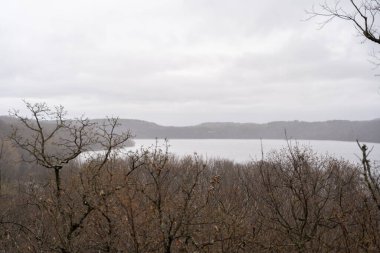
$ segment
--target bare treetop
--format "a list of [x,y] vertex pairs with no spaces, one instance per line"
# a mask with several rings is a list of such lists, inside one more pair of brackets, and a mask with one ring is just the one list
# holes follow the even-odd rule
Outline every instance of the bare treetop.
[[16,144],[29,154],[33,161],[47,168],[55,168],[60,169],[65,164],[74,159],[94,142],[92,131],[94,124],[90,122],[88,118],[83,117],[73,120],[68,120],[64,117],[68,115],[63,106],[55,106],[53,110],[44,103],[37,103],[33,104],[28,102],[24,102],[31,116],[21,115],[18,110],[14,110],[9,114],[17,119],[21,124],[13,127],[11,138]]
[[90,150],[94,146],[103,149],[105,152],[99,167],[100,168],[107,162],[113,150],[123,147],[131,136],[129,132],[123,133],[118,133],[114,130],[119,126],[118,118],[109,118],[101,124],[94,123],[84,116],[71,120],[66,118],[67,113],[61,105],[51,108],[45,103],[31,103],[24,101],[25,105],[31,116],[22,115],[18,110],[14,110],[9,114],[16,118],[19,123],[13,126],[13,131],[10,137],[27,155],[26,161],[34,162],[46,168],[54,170],[57,195],[59,198],[61,189],[60,171],[64,165],[78,157],[82,152]]

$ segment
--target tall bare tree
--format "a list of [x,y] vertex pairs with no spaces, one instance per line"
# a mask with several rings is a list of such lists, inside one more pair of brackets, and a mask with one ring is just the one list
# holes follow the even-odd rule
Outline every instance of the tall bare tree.
[[376,165],[377,164],[372,164],[369,159],[369,156],[372,150],[372,149],[369,150],[367,145],[363,144],[363,145],[358,142],[360,141],[356,141],[362,153],[361,156],[361,161],[363,169],[363,174],[364,180],[370,192],[372,198],[379,211],[380,211],[380,177],[379,172],[375,167],[375,171],[372,165]]
[[24,101],[26,107],[30,114],[29,116],[24,116],[18,110],[14,110],[9,114],[18,120],[18,124],[13,125],[13,130],[10,139],[14,141],[27,155],[23,158],[29,162],[34,162],[46,168],[53,170],[55,175],[56,194],[59,199],[61,191],[61,181],[60,172],[63,167],[71,161],[77,158],[82,152],[90,150],[94,146],[105,150],[106,152],[102,161],[103,164],[107,161],[113,149],[119,148],[123,146],[131,136],[129,132],[120,134],[115,133],[115,129],[119,124],[117,118],[109,118],[102,124],[97,124],[82,116],[73,120],[66,119],[67,113],[63,106],[56,106],[52,108],[45,103],[31,103]]

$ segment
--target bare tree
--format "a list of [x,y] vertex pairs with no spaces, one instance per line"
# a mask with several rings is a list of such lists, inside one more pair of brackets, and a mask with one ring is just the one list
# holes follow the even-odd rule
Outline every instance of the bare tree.
[[361,156],[361,161],[363,170],[362,171],[365,183],[370,192],[370,194],[373,200],[379,211],[380,211],[380,179],[379,172],[377,171],[373,171],[372,165],[369,159],[369,156],[371,152],[365,144],[361,145],[358,140],[357,143],[362,153]]
[[320,7],[318,8],[313,7],[311,11],[308,11],[310,18],[320,17],[324,18],[321,24],[323,26],[335,19],[339,19],[347,21],[352,23],[357,31],[368,40],[380,45],[380,33],[379,29],[380,9],[380,0],[349,0],[343,1],[339,0],[335,0],[330,3],[326,1],[318,6]]
[[14,110],[9,114],[15,118],[22,124],[13,127],[13,131],[10,137],[17,145],[28,154],[27,161],[34,162],[46,168],[54,170],[55,176],[56,192],[58,198],[61,191],[61,185],[60,172],[64,165],[68,163],[80,155],[89,145],[93,144],[94,140],[92,133],[93,123],[87,118],[79,118],[75,120],[68,120],[65,118],[67,114],[63,106],[55,106],[53,110],[45,103],[31,103],[24,101],[25,105],[32,116],[23,116],[18,110]]
[[24,159],[29,162],[34,162],[46,168],[53,170],[55,175],[56,194],[59,199],[61,191],[61,181],[60,172],[63,167],[71,161],[77,158],[82,152],[90,150],[91,146],[106,150],[100,161],[96,166],[100,170],[109,158],[113,150],[122,147],[132,135],[129,132],[120,134],[116,133],[116,129],[119,125],[118,118],[109,118],[101,124],[97,124],[82,116],[73,120],[66,119],[67,113],[62,105],[51,108],[45,103],[31,103],[24,101],[31,116],[24,116],[18,110],[14,110],[9,114],[16,118],[19,124],[13,126],[13,131],[10,137],[27,155]]
[[[322,27],[335,19],[340,19],[351,23],[357,31],[360,36],[369,41],[378,45],[380,44],[380,0],[347,0],[345,1],[337,0],[329,2],[327,0],[321,4],[320,4],[318,8],[314,8],[307,13],[311,14],[309,19],[318,17],[323,18]],[[358,140],[357,143],[361,152],[362,176],[363,176],[365,185],[369,192],[370,198],[380,212],[380,192],[379,175],[375,167],[375,163],[370,162],[369,157],[370,151],[365,144],[360,144]],[[374,64],[380,66],[380,57],[374,53],[373,55],[375,58]]]

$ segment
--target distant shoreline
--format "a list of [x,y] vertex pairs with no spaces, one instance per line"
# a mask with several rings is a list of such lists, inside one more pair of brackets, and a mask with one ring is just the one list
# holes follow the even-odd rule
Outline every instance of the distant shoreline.
[[[120,132],[130,131],[135,139],[152,139],[157,138],[161,139],[165,138],[170,139],[241,139],[254,140],[265,139],[278,140],[285,139],[285,132],[288,139],[303,140],[318,140],[335,141],[354,142],[357,140],[368,143],[380,143],[380,119],[363,121],[334,120],[313,122],[297,121],[278,121],[260,124],[256,123],[213,122],[200,124],[193,126],[164,126],[151,122],[133,119],[119,119],[120,125],[116,131]],[[6,116],[0,116],[0,136],[5,136],[10,130],[10,125],[15,123],[13,118]],[[92,119],[91,122],[101,122],[106,119]]]
[[[277,138],[205,138],[155,138],[145,138],[133,137],[132,140],[152,140],[157,139],[160,141],[167,139],[168,141],[173,140],[264,140],[262,141],[269,140],[281,140],[285,141],[288,139],[282,138],[283,139]],[[301,139],[289,138],[288,140],[292,142],[303,141],[321,141],[348,142],[352,142],[356,143],[356,140],[340,140],[320,139]],[[380,140],[379,142],[371,142],[365,141],[366,144],[380,144]],[[359,140],[359,142],[365,142],[360,140]],[[135,145],[133,145],[129,147],[133,147]]]

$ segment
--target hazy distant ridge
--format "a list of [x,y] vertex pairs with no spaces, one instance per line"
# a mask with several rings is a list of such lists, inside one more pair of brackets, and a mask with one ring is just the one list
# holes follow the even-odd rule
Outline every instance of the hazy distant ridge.
[[199,125],[182,127],[164,126],[149,122],[138,120],[129,120],[125,119],[121,121],[124,129],[131,129],[137,138],[151,138],[188,139],[261,139],[281,139],[285,138],[285,129],[287,134],[288,138],[301,139],[320,140],[354,141],[357,139],[361,141],[368,142],[380,143],[380,119],[365,121],[351,121],[339,120],[319,122],[286,121],[261,124],[251,123],[204,123]]
[[[243,123],[221,122],[203,123],[199,125],[182,127],[167,126],[163,126],[150,122],[140,120],[126,119],[120,119],[121,126],[120,131],[130,129],[137,139],[158,138],[181,139],[277,139],[285,139],[285,129],[288,137],[294,139],[323,140],[354,141],[357,139],[363,142],[367,142],[380,143],[380,119],[365,121],[354,121],[338,120],[319,122],[285,121],[272,122],[263,124],[251,123]],[[0,116],[0,136],[6,134],[10,129],[11,118]],[[96,121],[102,121],[102,119],[97,119]]]

